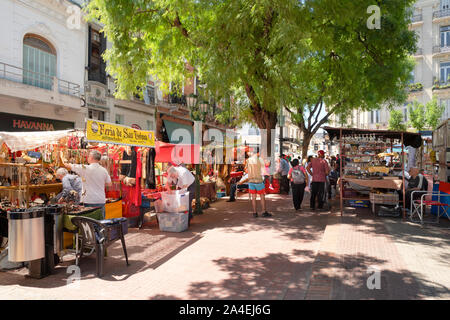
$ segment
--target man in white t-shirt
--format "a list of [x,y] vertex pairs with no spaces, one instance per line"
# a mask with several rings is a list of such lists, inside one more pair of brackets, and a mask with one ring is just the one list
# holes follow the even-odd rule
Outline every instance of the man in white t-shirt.
[[189,225],[192,218],[192,201],[195,195],[195,178],[193,174],[186,168],[182,166],[172,166],[167,170],[168,178],[167,188],[169,191],[171,185],[175,184],[178,189],[187,190],[189,193]]
[[105,187],[112,184],[108,171],[100,165],[101,153],[95,150],[94,150],[89,153],[88,160],[89,165],[73,164],[67,163],[63,160],[63,165],[68,169],[76,173],[81,177],[83,184],[83,191],[81,201],[87,207],[101,207],[103,211],[103,220],[105,217],[105,204],[106,202]]

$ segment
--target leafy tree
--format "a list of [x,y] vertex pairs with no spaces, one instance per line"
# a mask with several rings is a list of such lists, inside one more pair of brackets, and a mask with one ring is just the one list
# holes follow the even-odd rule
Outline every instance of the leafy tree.
[[427,125],[426,117],[425,113],[425,109],[424,105],[415,100],[412,105],[410,104],[408,105],[408,109],[410,117],[410,120],[409,125],[418,131],[420,131],[424,129]]
[[391,109],[390,112],[390,116],[388,128],[389,130],[398,131],[406,131],[407,127],[405,126],[407,125],[403,123],[403,116],[402,111],[395,109]]
[[[272,129],[276,127],[278,111],[283,105],[297,118],[297,123],[304,135],[304,157],[311,138],[333,113],[340,113],[352,108],[371,109],[382,103],[396,103],[405,99],[405,87],[412,67],[408,55],[415,51],[415,35],[408,28],[409,18],[406,10],[414,1],[377,1],[381,11],[381,29],[369,29],[367,8],[374,4],[373,0],[182,0],[91,0],[87,8],[90,17],[99,20],[113,46],[103,56],[109,61],[108,70],[117,80],[117,97],[125,97],[138,86],[143,87],[147,74],[152,74],[165,83],[180,82],[196,73],[216,97],[217,101],[234,89],[242,95],[237,109],[250,116],[259,128]],[[267,139],[273,138],[269,129]],[[195,68],[186,68],[187,63]],[[270,153],[270,141],[267,147]]]
[[440,119],[445,109],[444,105],[439,105],[435,96],[433,99],[429,101],[426,105],[425,116],[426,122],[428,127],[433,130],[437,128],[437,127],[440,123]]

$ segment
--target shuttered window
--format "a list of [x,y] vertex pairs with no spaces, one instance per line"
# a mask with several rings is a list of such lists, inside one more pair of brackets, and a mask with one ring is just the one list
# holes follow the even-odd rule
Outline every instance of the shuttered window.
[[52,90],[53,78],[56,74],[56,56],[48,44],[39,39],[31,37],[27,37],[24,39],[23,50],[23,83],[42,88]]

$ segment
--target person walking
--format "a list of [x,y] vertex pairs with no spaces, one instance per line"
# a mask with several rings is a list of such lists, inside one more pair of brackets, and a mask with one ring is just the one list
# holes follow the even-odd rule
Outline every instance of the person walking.
[[262,217],[268,217],[273,216],[267,212],[266,207],[265,195],[264,172],[265,164],[263,160],[259,155],[259,149],[258,147],[255,153],[252,152],[250,157],[247,160],[246,167],[246,171],[248,174],[248,181],[249,193],[251,194],[253,211],[253,217],[257,218],[258,217],[256,201],[257,196],[259,193],[263,212]]
[[312,177],[311,190],[310,208],[315,211],[316,205],[316,197],[318,197],[318,209],[323,209],[324,202],[325,182],[330,170],[329,166],[327,162],[324,158],[325,154],[323,150],[318,150],[318,158],[312,158],[310,163],[306,169]]
[[283,153],[279,159],[280,163],[278,171],[281,176],[280,187],[280,193],[283,194],[289,194],[289,179],[287,178],[290,168],[289,162],[285,159],[285,155]]
[[308,176],[306,171],[304,167],[300,165],[298,159],[294,159],[292,162],[292,167],[289,171],[288,175],[288,179],[290,179],[291,183],[292,190],[293,202],[295,210],[301,210],[301,205],[303,200],[305,189],[309,182]]

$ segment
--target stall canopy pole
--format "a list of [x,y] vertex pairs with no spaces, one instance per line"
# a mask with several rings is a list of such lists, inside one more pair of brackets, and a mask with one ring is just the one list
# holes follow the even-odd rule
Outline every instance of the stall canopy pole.
[[401,138],[402,154],[401,158],[402,164],[402,180],[403,198],[403,219],[405,219],[406,215],[406,209],[405,211],[406,205],[405,201],[406,203],[405,184],[405,174],[404,169],[405,171],[404,162],[404,144],[403,146],[404,141],[403,137],[403,133],[401,133]]
[[343,159],[342,150],[342,138],[343,140],[342,133],[342,129],[340,129],[339,143],[340,161],[340,199],[341,215],[342,218],[343,214],[343,179],[343,162],[342,157]]

